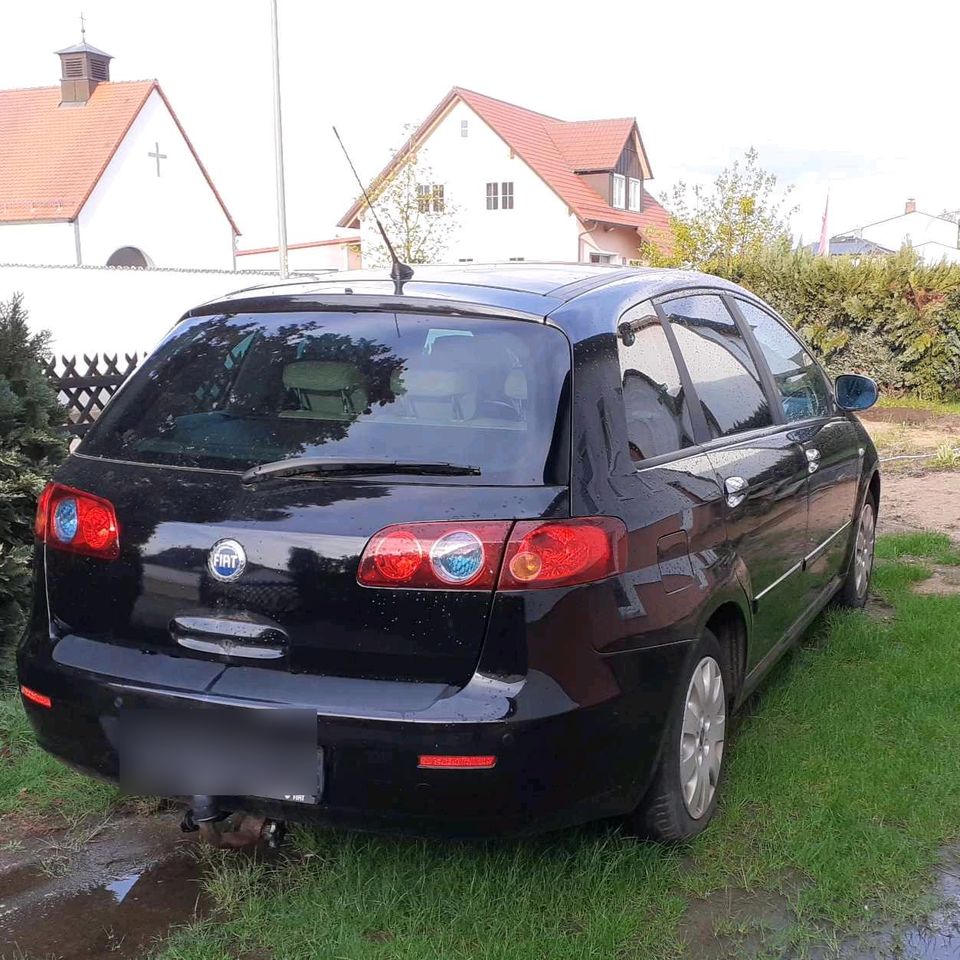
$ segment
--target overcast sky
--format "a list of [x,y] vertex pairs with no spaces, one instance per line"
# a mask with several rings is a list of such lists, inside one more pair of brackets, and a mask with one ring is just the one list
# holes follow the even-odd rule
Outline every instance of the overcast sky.
[[[636,116],[654,171],[651,190],[658,196],[678,180],[706,181],[752,145],[800,206],[793,228],[807,241],[816,240],[828,188],[831,234],[900,213],[909,195],[928,213],[960,208],[960,126],[957,122],[959,9],[958,0],[913,0],[909,3],[808,0],[803,4],[745,0],[599,4],[489,0],[484,2],[280,0],[282,78],[290,242],[329,237],[356,192],[329,127],[336,122],[363,177],[375,174],[401,139],[404,124],[424,118],[452,85],[460,85],[565,119]],[[88,41],[113,55],[112,79],[158,78],[243,233],[240,248],[276,243],[268,0],[41,0],[32,4],[4,4],[0,88],[50,85],[60,78],[54,50],[79,41],[79,10],[86,15]]]

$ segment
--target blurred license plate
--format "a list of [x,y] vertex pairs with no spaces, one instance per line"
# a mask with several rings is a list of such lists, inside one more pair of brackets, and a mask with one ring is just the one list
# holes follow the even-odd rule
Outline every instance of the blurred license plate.
[[278,709],[253,709],[199,705],[180,707],[134,707],[122,709],[119,719],[120,786],[129,793],[167,796],[184,795],[248,796],[315,804],[322,792],[322,752],[317,743],[317,719],[314,711]]

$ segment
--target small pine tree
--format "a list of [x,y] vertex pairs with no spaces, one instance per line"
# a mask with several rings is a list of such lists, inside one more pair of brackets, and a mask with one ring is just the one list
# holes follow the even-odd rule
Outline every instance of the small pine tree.
[[48,335],[30,333],[21,294],[14,294],[7,302],[0,302],[0,652],[19,636],[30,585],[30,562],[33,538],[33,521],[37,497],[54,466],[66,452],[65,435],[57,429],[64,419],[63,411],[41,368],[40,362],[47,351]]

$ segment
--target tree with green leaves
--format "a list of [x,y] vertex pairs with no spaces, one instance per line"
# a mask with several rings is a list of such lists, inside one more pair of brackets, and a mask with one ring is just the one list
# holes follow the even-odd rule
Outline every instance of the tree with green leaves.
[[[456,210],[444,192],[444,185],[436,182],[433,171],[417,151],[405,147],[393,154],[402,157],[389,174],[375,183],[368,192],[381,222],[400,260],[408,264],[436,263],[445,256],[449,241],[457,225]],[[390,265],[389,255],[373,223],[367,239],[365,235],[364,265]]]
[[642,257],[654,265],[693,268],[710,272],[729,267],[737,258],[758,256],[764,249],[789,249],[790,237],[788,222],[796,207],[784,208],[792,188],[788,187],[782,195],[778,193],[776,176],[760,168],[758,152],[751,147],[742,158],[721,172],[710,187],[677,182],[670,195],[661,198],[671,215],[670,227],[664,237],[655,237],[641,249]]
[[30,584],[30,561],[33,539],[33,523],[37,497],[55,465],[66,452],[65,435],[58,428],[64,419],[63,411],[41,367],[41,360],[47,353],[48,335],[29,333],[22,295],[14,294],[9,300],[0,303],[0,648],[6,645],[19,634]]

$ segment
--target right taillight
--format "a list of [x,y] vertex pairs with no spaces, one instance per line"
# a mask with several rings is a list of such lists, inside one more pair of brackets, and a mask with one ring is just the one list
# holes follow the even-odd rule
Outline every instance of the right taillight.
[[359,563],[358,583],[373,587],[461,590],[522,590],[566,586],[598,580],[624,570],[626,555],[626,528],[620,520],[605,516],[552,521],[451,521],[398,524],[379,530],[366,545]]
[[36,535],[47,547],[109,560],[119,557],[119,530],[114,506],[109,500],[78,490],[51,482],[42,492],[39,500],[35,524]]
[[626,558],[626,528],[622,521],[607,516],[553,521],[519,521],[514,525],[505,553],[498,586],[502,590],[559,587],[595,581],[620,572],[624,569]]

